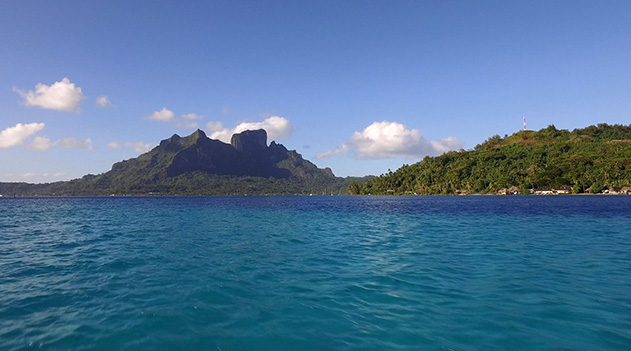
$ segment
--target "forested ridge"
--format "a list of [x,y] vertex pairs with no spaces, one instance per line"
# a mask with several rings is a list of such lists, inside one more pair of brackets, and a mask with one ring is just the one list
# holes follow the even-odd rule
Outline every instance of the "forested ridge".
[[329,168],[321,169],[296,152],[272,141],[268,147],[266,131],[262,130],[250,130],[233,135],[231,144],[208,138],[203,131],[199,130],[184,138],[176,135],[164,140],[152,150],[135,158],[115,163],[110,171],[96,175],[89,174],[79,179],[43,184],[13,183],[0,183],[0,194],[11,196],[55,196],[149,195],[253,195],[330,194],[346,194],[348,185],[353,181],[366,181],[373,177],[336,177]]
[[505,137],[493,136],[472,150],[452,151],[437,157],[426,157],[418,163],[403,166],[394,172],[390,171],[364,184],[352,183],[349,187],[350,194],[397,195],[414,194],[421,195],[475,193],[494,193],[501,189],[515,186],[519,188],[520,193],[527,194],[533,189],[549,189],[571,186],[574,193],[589,191],[595,193],[608,189],[616,189],[631,185],[631,126],[599,124],[571,131],[561,130],[552,125],[538,131],[521,131]]

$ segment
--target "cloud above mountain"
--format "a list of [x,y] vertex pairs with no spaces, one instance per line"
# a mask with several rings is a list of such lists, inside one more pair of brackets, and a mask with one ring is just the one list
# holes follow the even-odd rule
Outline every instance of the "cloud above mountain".
[[189,129],[196,129],[200,127],[197,121],[201,120],[205,116],[194,113],[190,113],[184,114],[177,118],[175,112],[174,112],[164,107],[160,111],[155,111],[150,115],[146,119],[157,122],[169,122],[176,126],[180,128]]
[[67,78],[64,78],[60,81],[56,82],[49,86],[42,83],[38,83],[34,90],[29,90],[25,91],[14,87],[14,89],[23,99],[23,103],[28,106],[34,106],[46,109],[71,112],[77,111],[83,99],[83,94],[81,88],[77,86]]
[[175,116],[174,112],[170,110],[165,107],[162,108],[162,109],[158,111],[154,111],[151,115],[149,115],[148,119],[154,121],[167,122],[173,120]]
[[208,122],[206,128],[212,132],[209,137],[212,139],[217,139],[229,143],[233,134],[240,133],[247,130],[265,129],[268,136],[268,140],[277,140],[289,137],[293,131],[293,127],[289,120],[283,117],[277,116],[271,116],[260,122],[242,122],[233,129],[225,128],[221,122]]
[[12,127],[7,128],[0,132],[0,148],[7,148],[23,144],[28,138],[44,128],[46,124],[42,123],[33,123],[25,124],[19,123]]
[[203,119],[203,116],[195,113],[189,113],[187,114],[183,114],[181,117],[186,120],[198,120]]
[[111,141],[113,142],[108,143],[108,147],[115,149],[131,149],[138,154],[142,154],[147,152],[151,150],[155,145],[139,141],[137,142],[129,142],[119,143],[115,141]]
[[455,137],[450,137],[443,139],[431,141],[424,139],[419,130],[409,128],[400,123],[387,121],[373,123],[360,132],[356,131],[348,141],[339,146],[328,151],[316,154],[318,159],[328,158],[335,155],[346,154],[350,154],[359,159],[371,159],[402,158],[419,159],[425,156],[436,156],[448,151],[458,149],[462,147],[463,143]]

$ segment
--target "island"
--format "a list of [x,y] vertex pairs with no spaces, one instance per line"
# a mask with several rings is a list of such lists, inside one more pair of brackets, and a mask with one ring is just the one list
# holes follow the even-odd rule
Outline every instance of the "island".
[[523,194],[631,194],[631,125],[609,125],[604,123],[570,131],[557,129],[553,124],[538,131],[523,130],[503,137],[495,135],[471,150],[452,151],[437,157],[427,157],[413,165],[404,165],[396,171],[390,171],[364,184],[356,181],[349,186],[350,194],[377,195],[435,195],[500,194],[504,195]]

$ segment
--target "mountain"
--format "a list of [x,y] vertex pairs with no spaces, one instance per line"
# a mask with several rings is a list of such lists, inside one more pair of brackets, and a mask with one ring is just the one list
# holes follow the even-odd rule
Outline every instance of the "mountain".
[[0,194],[37,195],[98,195],[121,194],[215,194],[219,195],[244,194],[275,194],[346,193],[347,186],[353,181],[366,180],[362,178],[337,178],[329,168],[320,169],[298,153],[272,141],[268,147],[266,130],[247,130],[232,136],[230,144],[208,138],[201,129],[184,138],[176,134],[168,139],[162,140],[159,145],[150,151],[135,158],[115,163],[110,171],[99,175],[89,175],[71,181],[46,184],[0,183]]
[[394,172],[388,172],[364,184],[352,184],[348,190],[354,194],[417,194],[421,195],[471,193],[494,193],[507,188],[518,187],[520,192],[526,194],[532,189],[546,190],[563,188],[570,189],[575,193],[588,192],[597,193],[604,189],[617,189],[631,185],[631,126],[599,124],[571,131],[559,130],[553,125],[538,131],[522,131],[503,137],[496,135],[469,151],[464,150],[449,152],[437,157],[427,157],[415,164],[405,165]]

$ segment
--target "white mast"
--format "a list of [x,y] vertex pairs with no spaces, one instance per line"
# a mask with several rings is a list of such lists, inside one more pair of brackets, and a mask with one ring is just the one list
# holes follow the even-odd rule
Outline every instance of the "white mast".
[[526,119],[524,115],[523,120],[523,129],[525,132],[526,128]]

